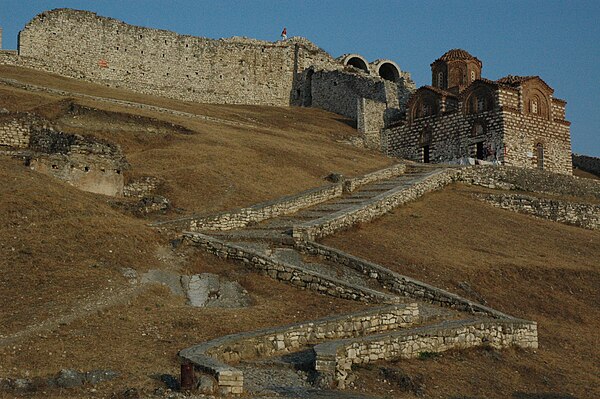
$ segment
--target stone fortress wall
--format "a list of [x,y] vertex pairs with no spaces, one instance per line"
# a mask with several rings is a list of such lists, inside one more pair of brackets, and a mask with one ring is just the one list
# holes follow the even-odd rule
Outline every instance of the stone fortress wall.
[[21,58],[44,61],[45,69],[59,74],[154,95],[207,103],[249,104],[283,106],[294,105],[313,106],[338,113],[356,120],[358,100],[366,98],[385,104],[388,115],[399,114],[408,96],[414,87],[409,74],[400,70],[395,62],[380,59],[369,65],[361,56],[353,54],[336,59],[306,39],[295,37],[284,41],[270,42],[240,37],[216,40],[177,34],[173,32],[130,25],[115,19],[102,17],[91,12],[66,9],[57,9],[42,13],[29,22],[19,34],[19,54]]

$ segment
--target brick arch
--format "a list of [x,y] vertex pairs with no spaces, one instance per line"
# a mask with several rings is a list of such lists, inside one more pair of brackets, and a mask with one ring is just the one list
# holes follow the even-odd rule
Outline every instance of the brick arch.
[[524,104],[525,112],[531,115],[535,115],[541,117],[545,119],[549,119],[550,117],[548,96],[538,88],[532,88],[525,93]]
[[470,114],[474,114],[483,112],[488,111],[494,109],[495,105],[494,93],[493,93],[492,89],[486,86],[479,86],[471,91],[465,98],[463,105],[465,113]]
[[412,120],[428,116],[435,115],[439,113],[439,98],[432,93],[428,92],[421,92],[411,101],[410,108],[410,115]]

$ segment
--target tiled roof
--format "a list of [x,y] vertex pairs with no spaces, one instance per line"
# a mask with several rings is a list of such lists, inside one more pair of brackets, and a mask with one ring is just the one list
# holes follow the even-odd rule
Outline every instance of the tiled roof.
[[437,87],[426,85],[421,87],[420,86],[419,90],[426,89],[430,90],[444,96],[452,97],[456,97],[456,94],[453,93],[449,91],[447,91]]
[[504,77],[497,80],[498,83],[500,83],[512,86],[518,86],[523,82],[531,79],[538,78],[540,77],[536,76],[522,76],[508,75]]
[[542,79],[538,76],[517,76],[509,75],[504,77],[497,80],[499,84],[507,85],[514,88],[518,88],[520,86],[525,82],[532,80],[537,80],[543,84],[549,92],[549,94],[553,94],[554,90]]
[[439,60],[446,61],[456,60],[460,60],[475,59],[472,55],[465,50],[461,49],[451,49],[439,58]]

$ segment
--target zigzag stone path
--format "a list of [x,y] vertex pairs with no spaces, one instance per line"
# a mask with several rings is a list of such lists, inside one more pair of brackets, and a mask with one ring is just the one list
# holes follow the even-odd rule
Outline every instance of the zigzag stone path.
[[[217,256],[241,263],[271,277],[304,289],[314,290],[320,294],[372,303],[389,304],[382,308],[369,308],[363,311],[271,329],[242,333],[219,338],[182,350],[179,354],[182,361],[182,381],[186,370],[194,369],[213,376],[221,394],[240,394],[245,392],[253,397],[296,397],[300,398],[363,397],[329,390],[346,387],[352,364],[362,364],[380,360],[416,357],[423,351],[437,352],[486,345],[499,349],[512,345],[527,348],[537,348],[537,327],[535,322],[517,319],[490,308],[389,270],[384,267],[317,243],[313,240],[360,222],[368,222],[407,202],[417,199],[426,192],[437,190],[460,178],[461,169],[410,165],[371,176],[341,193],[335,188],[317,190],[317,199],[307,206],[294,208],[294,213],[275,211],[276,217],[268,218],[261,217],[257,223],[247,222],[247,215],[255,211],[263,215],[265,209],[277,208],[277,201],[216,216],[193,219],[189,226],[217,226],[221,229],[197,229],[184,234],[185,241]],[[281,200],[289,206],[291,196]],[[190,221],[181,219],[177,226]],[[319,195],[323,192],[329,192],[329,197]],[[309,192],[309,197],[314,199],[314,192]]]

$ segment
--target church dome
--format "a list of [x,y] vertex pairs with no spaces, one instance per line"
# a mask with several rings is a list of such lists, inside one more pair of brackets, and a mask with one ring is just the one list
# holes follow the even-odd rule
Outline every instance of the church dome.
[[464,60],[468,60],[477,59],[465,50],[461,49],[451,49],[441,56],[438,60],[443,61]]

